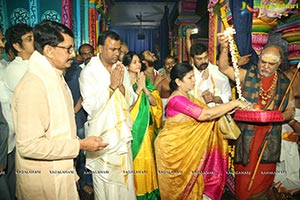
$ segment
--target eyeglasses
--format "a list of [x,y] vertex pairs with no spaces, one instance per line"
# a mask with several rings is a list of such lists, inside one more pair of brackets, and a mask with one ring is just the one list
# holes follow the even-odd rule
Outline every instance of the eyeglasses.
[[72,46],[68,47],[60,46],[54,46],[56,47],[64,49],[66,49],[69,54],[72,54],[74,51],[74,47]]

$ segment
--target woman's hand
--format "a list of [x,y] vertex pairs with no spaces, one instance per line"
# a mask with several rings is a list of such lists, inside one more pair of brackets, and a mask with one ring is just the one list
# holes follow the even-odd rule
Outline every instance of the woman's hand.
[[146,87],[145,84],[145,77],[144,72],[139,72],[141,73],[138,73],[137,79],[137,83],[139,88],[144,89]]
[[237,99],[238,100],[235,100],[237,103],[236,109],[246,109],[244,108],[248,107],[249,103],[245,101]]

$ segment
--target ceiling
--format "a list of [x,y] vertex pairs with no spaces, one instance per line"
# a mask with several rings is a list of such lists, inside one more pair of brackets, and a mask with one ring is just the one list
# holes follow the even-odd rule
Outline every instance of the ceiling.
[[110,6],[108,16],[112,19],[110,24],[112,27],[117,26],[124,26],[130,28],[140,27],[142,25],[143,28],[154,28],[158,27],[163,16],[165,8],[167,5],[170,13],[175,5],[179,0],[170,0],[166,1],[158,0],[151,0],[153,1],[147,0],[110,0]]

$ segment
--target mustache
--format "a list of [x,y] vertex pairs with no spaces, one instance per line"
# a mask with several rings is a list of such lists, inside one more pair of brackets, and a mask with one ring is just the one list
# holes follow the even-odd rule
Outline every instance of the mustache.
[[207,68],[208,67],[208,63],[204,63],[198,66],[197,67],[198,70],[203,70]]
[[148,61],[149,65],[155,67],[158,65],[158,60],[154,60],[156,61]]

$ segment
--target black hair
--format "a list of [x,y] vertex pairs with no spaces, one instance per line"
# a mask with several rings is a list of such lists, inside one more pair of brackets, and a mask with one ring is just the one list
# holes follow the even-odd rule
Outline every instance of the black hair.
[[208,51],[208,50],[207,46],[204,45],[200,43],[196,43],[198,44],[193,44],[190,48],[190,53],[191,57],[195,57],[193,56],[198,55],[204,54],[203,53]]
[[121,40],[120,39],[119,33],[118,35],[116,32],[112,31],[106,31],[102,33],[101,33],[98,38],[98,45],[104,45],[105,43],[105,41],[108,37],[117,41]]
[[17,43],[22,47],[23,47],[22,42],[22,36],[26,34],[27,33],[32,32],[33,28],[32,27],[28,25],[23,23],[18,23],[20,24],[16,24],[8,28],[5,33],[5,38],[7,42],[9,47],[13,52],[16,56],[18,53],[18,52],[13,46],[13,44]]
[[166,61],[166,60],[171,59],[176,63],[176,58],[170,55],[168,55],[164,60],[164,66]]
[[141,60],[145,60],[144,52],[149,50],[144,50],[142,51],[141,51],[139,55],[140,55]]
[[182,80],[186,75],[188,73],[193,70],[193,67],[188,63],[178,63],[171,69],[170,76],[171,80],[169,84],[170,88],[170,93],[171,93],[177,89],[178,87],[177,83],[174,81],[177,79]]
[[128,67],[131,63],[134,55],[138,56],[140,60],[140,57],[137,53],[133,51],[129,51],[128,53],[124,55],[122,63],[123,63],[123,65]]
[[46,45],[49,45],[54,47],[58,45],[60,43],[64,41],[64,38],[62,34],[66,34],[73,38],[74,38],[74,34],[71,29],[70,29],[66,26],[63,24],[54,21],[46,20],[36,25],[33,30],[34,34],[34,46],[36,50],[42,54],[43,54],[43,50]]
[[89,48],[91,49],[93,54],[94,54],[94,47],[91,45],[87,43],[84,44],[83,44],[79,47],[78,51],[81,56],[81,49],[85,46],[91,47]]
[[145,71],[147,67],[145,63],[143,62],[142,61],[145,60],[144,52],[148,50],[144,50],[140,52],[139,56],[141,60],[141,67],[141,71]]
[[15,57],[14,51],[13,50],[7,41],[5,44],[5,51],[6,55],[11,55],[9,56]]

